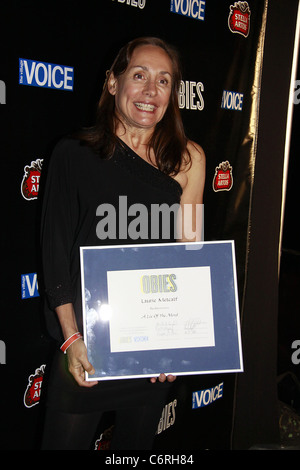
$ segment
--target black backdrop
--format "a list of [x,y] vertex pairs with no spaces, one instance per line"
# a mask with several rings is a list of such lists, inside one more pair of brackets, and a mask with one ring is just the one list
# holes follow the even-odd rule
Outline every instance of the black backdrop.
[[[38,447],[43,410],[43,382],[51,350],[41,315],[41,286],[38,236],[40,203],[43,179],[53,146],[62,135],[92,122],[95,108],[107,70],[119,48],[130,39],[143,35],[159,36],[174,44],[180,51],[183,63],[183,78],[180,105],[188,136],[203,146],[207,157],[207,169],[205,195],[205,240],[235,239],[245,366],[245,373],[188,377],[179,381],[163,411],[156,441],[156,449],[210,449],[249,448],[255,444],[279,441],[276,384],[277,322],[277,280],[285,131],[298,1],[260,0],[245,2],[224,1],[220,2],[176,0],[105,0],[81,2],[66,1],[46,7],[39,2],[11,2],[2,9],[0,90],[1,118],[2,193],[1,204],[2,226],[2,269],[0,335],[1,425],[1,449],[33,449]],[[221,385],[223,392],[219,399],[201,408],[192,408],[194,393]],[[114,422],[109,415],[95,438],[95,448],[105,448],[109,441],[105,432]],[[43,85],[44,71],[49,71],[48,64],[60,65],[54,78],[60,86],[48,89],[48,79]],[[72,78],[73,91],[60,85],[62,69]],[[221,162],[227,162],[226,187],[220,185],[216,175],[222,174]],[[230,21],[230,11],[243,16]],[[36,79],[38,87],[23,82]],[[38,65],[41,75],[30,74]]]

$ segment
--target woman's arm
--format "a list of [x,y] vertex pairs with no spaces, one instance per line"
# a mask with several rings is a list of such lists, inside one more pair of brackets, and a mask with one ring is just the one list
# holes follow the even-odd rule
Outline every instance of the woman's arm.
[[203,149],[196,143],[189,141],[188,145],[188,149],[191,157],[191,161],[187,167],[180,172],[177,179],[181,185],[183,190],[180,203],[180,212],[177,221],[177,241],[184,242],[193,242],[203,240],[204,221],[203,218],[204,214],[203,197],[205,178],[205,172],[206,168],[205,155]]
[[[49,306],[46,310],[47,319],[51,325],[57,324],[51,317],[57,315],[62,330],[55,333],[60,336],[62,342],[67,340],[70,336],[79,331],[73,306],[75,295],[73,288],[70,267],[71,250],[74,242],[74,234],[78,217],[78,207],[76,203],[78,181],[76,164],[74,167],[74,151],[72,142],[68,140],[62,140],[56,147],[50,161],[44,194],[41,229],[41,245],[43,261],[43,268],[45,291]],[[88,360],[86,348],[84,342],[80,339],[71,344],[67,350],[69,369],[74,378],[79,385],[89,387],[95,384],[91,382],[85,381],[85,370],[93,375],[93,368]]]
[[[97,381],[85,381],[85,371],[92,375],[96,372],[88,360],[86,346],[82,340],[77,340],[69,346],[66,352],[68,357],[68,367],[70,372],[78,384],[85,387],[91,387],[97,384]],[[71,336],[78,331],[74,309],[72,303],[66,304],[56,308],[56,312],[59,320],[65,341]]]
[[[175,179],[180,183],[183,189],[180,203],[182,216],[178,218],[177,232],[179,236],[177,240],[183,242],[201,241],[202,237],[203,209],[203,195],[205,179],[205,155],[203,149],[198,145],[193,142],[189,142],[188,147],[191,157],[191,163],[187,169],[180,172]],[[161,374],[158,378],[160,382],[168,381],[173,382],[177,376]],[[151,382],[155,383],[157,378],[151,378]]]

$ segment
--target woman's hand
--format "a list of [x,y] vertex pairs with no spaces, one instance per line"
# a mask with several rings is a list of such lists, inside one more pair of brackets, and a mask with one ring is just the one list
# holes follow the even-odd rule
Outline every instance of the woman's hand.
[[85,371],[92,375],[96,372],[95,371],[92,365],[88,360],[86,347],[83,341],[80,339],[71,344],[67,350],[68,363],[68,367],[70,372],[78,384],[83,387],[92,387],[98,383],[97,381],[85,381]]
[[170,375],[160,374],[158,378],[154,377],[153,376],[150,380],[151,383],[155,383],[157,380],[162,383],[166,381],[167,380],[169,382],[174,382],[176,380],[176,376]]
[[[78,339],[67,348],[68,366],[70,372],[79,385],[85,387],[91,387],[97,384],[97,381],[85,381],[85,371],[92,375],[96,372],[88,360],[86,347],[82,339]],[[56,308],[56,312],[61,326],[64,339],[66,340],[71,337],[74,333],[78,332],[78,330],[74,308],[71,303],[67,303]]]

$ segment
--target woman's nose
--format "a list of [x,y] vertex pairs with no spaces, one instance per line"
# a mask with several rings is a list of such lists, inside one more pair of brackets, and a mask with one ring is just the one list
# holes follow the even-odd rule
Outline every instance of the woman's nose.
[[148,96],[155,96],[157,92],[156,82],[154,80],[150,80],[146,82],[144,89],[144,93]]

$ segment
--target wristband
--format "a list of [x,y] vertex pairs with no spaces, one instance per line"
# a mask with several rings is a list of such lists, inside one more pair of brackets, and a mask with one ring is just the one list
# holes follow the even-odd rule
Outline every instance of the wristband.
[[82,336],[79,332],[72,334],[65,342],[64,342],[60,348],[63,353],[66,354],[66,351],[70,345],[74,343],[77,340],[83,337]]

